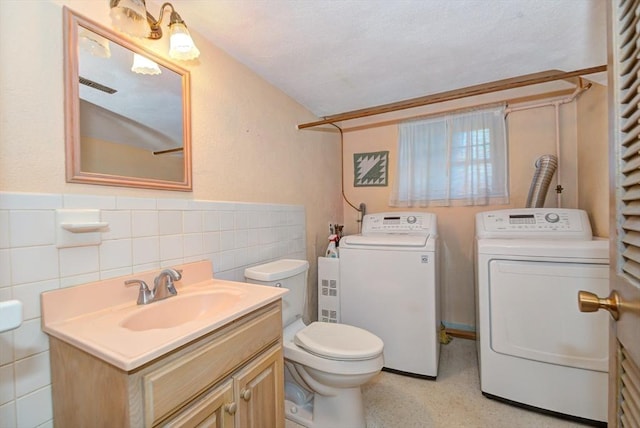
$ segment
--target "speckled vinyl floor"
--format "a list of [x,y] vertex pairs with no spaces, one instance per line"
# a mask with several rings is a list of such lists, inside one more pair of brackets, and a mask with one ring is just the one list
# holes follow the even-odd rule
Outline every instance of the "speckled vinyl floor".
[[[368,428],[577,428],[585,425],[541,414],[505,404],[485,397],[480,393],[475,341],[454,338],[451,343],[442,346],[440,360],[438,381],[424,380],[383,372],[362,388]],[[286,428],[296,428],[297,424],[287,421]]]

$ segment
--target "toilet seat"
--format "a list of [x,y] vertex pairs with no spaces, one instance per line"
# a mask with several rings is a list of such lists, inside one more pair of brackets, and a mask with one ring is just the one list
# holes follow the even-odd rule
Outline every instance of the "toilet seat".
[[325,358],[339,360],[362,360],[374,358],[382,354],[383,348],[383,344],[382,340],[373,334],[363,329],[351,325],[320,322],[313,322],[308,326],[297,332],[294,337],[294,343],[309,352]]

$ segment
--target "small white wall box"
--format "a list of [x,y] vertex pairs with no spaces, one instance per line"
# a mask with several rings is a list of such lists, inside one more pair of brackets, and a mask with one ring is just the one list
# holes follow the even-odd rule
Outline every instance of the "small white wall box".
[[334,258],[318,257],[318,321],[325,322],[336,323],[340,323],[339,282],[339,258]]
[[108,227],[108,223],[100,221],[100,211],[96,209],[58,209],[56,212],[56,244],[58,248],[98,245],[101,243],[101,230]]

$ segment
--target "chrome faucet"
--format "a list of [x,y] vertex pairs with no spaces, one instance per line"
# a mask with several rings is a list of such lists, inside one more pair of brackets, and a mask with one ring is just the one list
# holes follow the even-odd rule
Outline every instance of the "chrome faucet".
[[174,285],[174,281],[178,281],[182,278],[181,271],[170,268],[168,268],[161,271],[159,275],[154,280],[154,287],[151,291],[145,281],[136,279],[124,281],[126,286],[137,284],[140,285],[137,303],[139,305],[144,305],[170,297],[177,295],[177,291]]

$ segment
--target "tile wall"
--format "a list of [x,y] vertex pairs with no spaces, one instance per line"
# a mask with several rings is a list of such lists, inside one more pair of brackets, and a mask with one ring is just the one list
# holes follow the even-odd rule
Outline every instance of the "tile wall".
[[[53,427],[52,414],[48,338],[41,330],[39,294],[44,291],[194,261],[207,259],[212,261],[215,274],[218,278],[242,281],[245,267],[284,257],[306,259],[304,206],[294,205],[264,204],[84,195],[0,193],[0,300],[20,299],[24,306],[24,322],[18,329],[0,334],[0,427],[7,428]],[[110,224],[103,233],[101,245],[58,249],[56,245],[55,212],[57,208],[100,209],[101,220]]]

